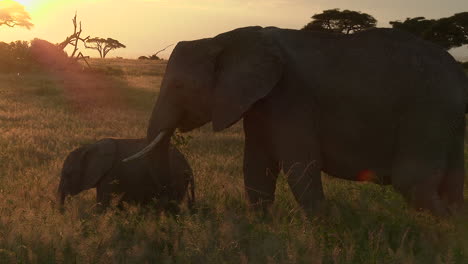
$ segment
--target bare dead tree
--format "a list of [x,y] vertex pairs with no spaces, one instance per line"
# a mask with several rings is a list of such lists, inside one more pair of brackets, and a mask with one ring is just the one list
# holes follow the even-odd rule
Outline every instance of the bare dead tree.
[[80,51],[76,57],[76,60],[80,60],[81,59],[85,62],[88,67],[88,68],[92,68],[91,67],[87,60],[87,59],[91,58],[88,56],[84,56]]
[[73,19],[72,20],[74,27],[74,33],[69,36],[62,42],[56,45],[59,49],[63,50],[69,45],[73,46],[73,51],[70,57],[71,58],[77,60],[84,60],[86,64],[87,64],[89,68],[90,66],[86,59],[90,57],[88,56],[84,56],[81,52],[77,52],[79,51],[79,47],[78,47],[80,42],[85,43],[90,38],[89,36],[85,37],[86,38],[81,37],[82,31],[82,25],[81,20],[78,25],[77,18],[77,13],[75,13],[75,15]]
[[144,56],[140,56],[139,59],[144,59],[155,60],[159,60],[162,59],[157,56],[160,52],[166,51],[165,50],[168,48],[174,45],[175,44],[171,44],[169,45],[153,54],[154,55]]
[[171,44],[162,49],[158,51],[154,54],[151,56],[157,56],[159,53],[164,51],[168,48],[174,45],[175,44]]

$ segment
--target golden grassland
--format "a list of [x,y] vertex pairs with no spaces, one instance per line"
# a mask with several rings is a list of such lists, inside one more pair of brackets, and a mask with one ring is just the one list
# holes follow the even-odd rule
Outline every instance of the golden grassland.
[[309,221],[304,218],[289,190],[283,175],[280,177],[276,201],[269,216],[260,216],[248,210],[244,196],[242,175],[243,133],[239,123],[221,133],[213,133],[208,125],[189,133],[189,143],[181,149],[188,157],[196,178],[196,213],[191,213],[185,207],[179,215],[158,215],[150,208],[126,206],[125,210],[110,209],[101,214],[95,212],[94,189],[69,199],[63,214],[58,211],[55,195],[63,159],[75,147],[106,137],[145,137],[147,123],[165,68],[165,62],[109,59],[103,60],[91,60],[95,73],[69,73],[0,74],[0,263],[468,263],[468,212],[466,205],[461,215],[448,219],[438,219],[409,209],[400,196],[390,188],[367,183],[348,182],[323,176],[329,215]]

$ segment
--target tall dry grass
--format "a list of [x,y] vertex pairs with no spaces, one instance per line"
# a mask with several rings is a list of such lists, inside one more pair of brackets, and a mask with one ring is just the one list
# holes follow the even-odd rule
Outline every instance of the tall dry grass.
[[438,219],[409,209],[398,194],[389,187],[343,181],[324,176],[324,187],[328,202],[329,216],[306,221],[293,198],[282,174],[279,179],[277,198],[270,215],[262,216],[248,210],[245,201],[242,176],[242,154],[243,136],[241,123],[215,135],[208,126],[191,132],[189,144],[183,150],[188,157],[196,178],[197,210],[193,215],[186,209],[176,216],[158,215],[149,208],[128,206],[123,210],[111,209],[102,214],[96,214],[94,201],[95,191],[89,191],[69,200],[62,215],[57,209],[55,193],[63,160],[67,153],[81,144],[92,142],[103,137],[143,137],[151,109],[158,92],[159,82],[165,68],[164,63],[158,62],[118,60],[92,60],[93,67],[102,69],[99,74],[48,73],[24,75],[0,75],[0,263],[468,263],[468,210],[451,219]]

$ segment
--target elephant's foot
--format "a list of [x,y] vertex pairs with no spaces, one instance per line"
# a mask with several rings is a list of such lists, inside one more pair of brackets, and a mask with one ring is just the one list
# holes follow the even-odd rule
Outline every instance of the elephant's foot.
[[249,196],[249,202],[248,207],[251,213],[252,213],[258,216],[263,217],[270,216],[271,214],[271,210],[273,202],[273,200],[258,200],[255,202],[252,201]]
[[325,202],[319,166],[318,168],[315,163],[307,163],[305,162],[301,163],[297,162],[288,167],[288,183],[293,193],[295,198],[309,218],[322,214],[325,207]]
[[274,201],[274,188],[270,188],[268,191],[265,187],[267,186],[262,186],[263,190],[247,185],[247,181],[245,187],[248,200],[248,205],[250,210],[257,213],[265,214],[269,214],[272,205]]
[[267,155],[264,151],[254,144],[247,144],[253,140],[246,138],[246,143],[244,153],[244,184],[250,207],[255,211],[263,212],[264,213],[268,212],[275,198],[276,183],[279,170],[278,162]]
[[449,156],[447,162],[447,168],[444,174],[442,181],[439,186],[438,193],[442,201],[446,204],[449,209],[451,214],[455,214],[461,210],[463,206],[464,200],[464,186],[465,174],[464,147],[464,136],[462,132],[454,142],[449,152]]
[[454,199],[453,195],[452,197],[443,195],[441,195],[441,200],[444,205],[447,209],[450,215],[455,215],[461,211],[464,205],[463,195],[460,196],[462,197],[457,197]]
[[431,213],[435,216],[442,217],[450,216],[450,212],[448,204],[442,200],[436,192],[430,192],[420,187],[416,188],[412,188],[414,189],[406,195],[408,202],[415,210],[420,211],[427,211]]
[[252,190],[248,187],[246,186],[249,203],[249,207],[254,210],[261,210],[268,209],[272,205],[274,201],[274,197],[269,195],[261,195]]
[[302,208],[306,217],[311,220],[314,219],[319,218],[326,217],[330,215],[329,207],[327,205],[327,201],[324,199],[318,199],[313,202],[314,203],[308,204],[301,204],[301,208]]

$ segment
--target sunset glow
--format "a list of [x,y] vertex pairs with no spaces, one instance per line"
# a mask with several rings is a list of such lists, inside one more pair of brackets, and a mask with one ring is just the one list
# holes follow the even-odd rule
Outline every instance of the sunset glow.
[[[26,7],[26,8],[31,6],[31,4],[35,1],[29,0],[17,0],[16,2],[20,3],[21,4]],[[36,0],[35,2],[37,2]]]
[[[62,41],[74,29],[71,20],[76,10],[83,25],[83,34],[92,36],[116,38],[128,47],[117,51],[112,55],[133,58],[143,55],[149,55],[169,45],[179,41],[210,37],[235,28],[255,25],[299,29],[309,22],[312,15],[326,9],[336,8],[356,10],[371,14],[377,19],[379,27],[389,27],[388,20],[403,20],[408,17],[424,16],[428,18],[437,18],[450,16],[458,12],[468,11],[468,1],[460,0],[447,1],[442,5],[436,0],[419,0],[408,2],[404,0],[387,1],[381,0],[327,0],[259,0],[255,1],[247,0],[134,0],[17,0],[16,3],[21,4],[30,13],[34,27],[30,30],[18,27],[14,28],[0,27],[1,41],[28,40],[40,38],[56,43]],[[468,58],[468,49],[463,47],[454,53]],[[170,55],[171,49],[159,54],[166,59]],[[98,54],[88,50],[89,56],[98,56]],[[15,2],[12,0],[0,0],[0,3]]]

